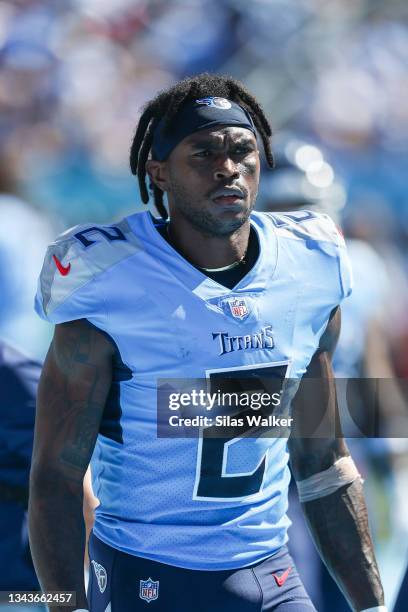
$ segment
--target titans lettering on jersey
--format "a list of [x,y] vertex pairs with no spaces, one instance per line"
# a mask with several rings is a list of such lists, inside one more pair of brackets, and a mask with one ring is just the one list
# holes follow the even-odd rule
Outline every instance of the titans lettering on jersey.
[[242,350],[266,348],[273,348],[273,340],[272,327],[269,325],[261,329],[259,333],[242,335],[231,336],[226,332],[219,332],[213,333],[213,339],[217,339],[219,341],[220,355],[238,350]]
[[172,248],[154,227],[159,223],[147,212],[135,214],[112,226],[77,227],[60,236],[47,252],[36,299],[37,313],[54,324],[84,317],[112,338],[119,352],[114,377],[115,392],[109,395],[117,408],[104,417],[93,458],[93,485],[101,503],[96,512],[95,534],[109,545],[135,555],[186,568],[217,569],[241,567],[259,561],[280,548],[287,541],[287,489],[290,478],[285,440],[276,438],[212,439],[157,439],[156,395],[158,378],[205,378],[255,376],[260,373],[299,379],[305,371],[326,326],[331,311],[350,292],[350,273],[343,241],[329,217],[305,211],[286,215],[253,213],[250,218],[260,243],[260,256],[252,269],[231,291],[201,273]]

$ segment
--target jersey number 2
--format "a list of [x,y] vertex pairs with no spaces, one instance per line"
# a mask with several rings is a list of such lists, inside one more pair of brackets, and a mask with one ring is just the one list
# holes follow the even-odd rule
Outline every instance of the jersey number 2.
[[[244,472],[236,472],[228,473],[228,453],[234,444],[239,444],[243,445],[239,455],[249,460],[244,464],[248,467],[254,462],[254,451],[260,448],[257,444],[256,431],[252,432],[251,437],[245,437],[244,427],[239,429],[239,437],[223,438],[217,438],[211,437],[211,427],[203,429],[202,434],[198,442],[198,450],[194,499],[200,500],[225,501],[239,500],[255,494],[261,490],[265,474],[267,455],[267,448],[252,469]],[[271,394],[271,382],[275,391],[281,391],[288,367],[288,362],[278,362],[273,364],[261,365],[233,369],[208,371],[207,375],[210,380],[211,393],[222,392],[227,382],[228,391],[251,393],[255,391]],[[268,379],[267,390],[262,383]],[[249,409],[249,413],[256,414],[255,410]],[[249,426],[245,429],[249,433]]]

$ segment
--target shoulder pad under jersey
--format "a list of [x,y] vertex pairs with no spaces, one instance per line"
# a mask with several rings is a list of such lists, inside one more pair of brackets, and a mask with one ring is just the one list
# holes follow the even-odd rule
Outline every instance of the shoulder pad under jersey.
[[282,213],[267,213],[273,222],[277,235],[284,238],[304,241],[309,248],[316,248],[330,256],[335,257],[338,263],[338,268],[340,280],[340,287],[342,299],[349,296],[352,290],[352,272],[344,238],[341,232],[329,215],[317,212],[305,210]]
[[127,220],[123,220],[110,226],[100,225],[81,225],[70,229],[63,233],[48,247],[38,284],[35,306],[37,313],[43,318],[54,323],[58,323],[101,315],[104,308],[101,286],[98,280],[102,273],[121,261],[135,254],[141,247],[130,227]]
[[269,213],[275,225],[278,234],[294,239],[313,240],[320,242],[331,242],[335,244],[344,246],[344,238],[329,215],[307,210],[302,210],[285,213]]

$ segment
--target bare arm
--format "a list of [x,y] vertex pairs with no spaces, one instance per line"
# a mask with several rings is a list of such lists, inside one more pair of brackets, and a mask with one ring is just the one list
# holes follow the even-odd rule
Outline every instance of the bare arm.
[[[56,325],[55,335],[46,359],[39,385],[33,457],[30,479],[29,527],[31,550],[36,570],[43,590],[77,591],[76,608],[87,608],[84,580],[85,525],[83,515],[83,481],[94,447],[107,395],[111,384],[113,347],[109,341],[85,320]],[[67,612],[70,608],[52,608]]]
[[[367,513],[361,481],[357,480],[340,488],[333,493],[302,504],[305,515],[314,540],[322,558],[353,609],[358,611],[384,604],[384,596],[369,529]],[[349,455],[344,439],[340,437],[340,432],[335,385],[331,363],[331,358],[335,348],[340,328],[340,310],[333,313],[318,350],[312,360],[294,402],[294,422],[296,426],[295,435],[289,442],[292,470],[297,481],[304,480],[315,474],[330,468],[337,459]],[[310,432],[310,424],[306,422],[312,409],[317,422],[324,416],[333,425],[333,435],[326,437],[301,437],[303,429]],[[322,413],[316,414],[315,407]]]

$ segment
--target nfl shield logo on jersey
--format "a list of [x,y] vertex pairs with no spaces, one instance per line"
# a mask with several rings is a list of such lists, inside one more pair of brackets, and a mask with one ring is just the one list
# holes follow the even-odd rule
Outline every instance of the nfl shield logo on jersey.
[[245,319],[249,314],[249,310],[245,298],[232,298],[227,300],[231,313],[233,317],[241,320]]
[[154,600],[158,599],[159,593],[159,581],[154,581],[150,578],[147,580],[140,580],[140,588],[139,595],[141,599],[146,601],[149,603]]

